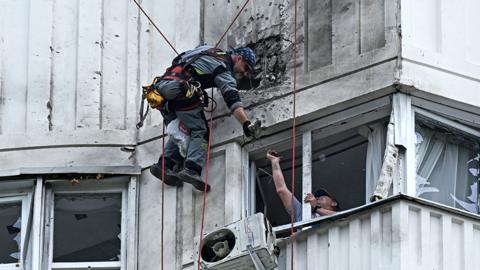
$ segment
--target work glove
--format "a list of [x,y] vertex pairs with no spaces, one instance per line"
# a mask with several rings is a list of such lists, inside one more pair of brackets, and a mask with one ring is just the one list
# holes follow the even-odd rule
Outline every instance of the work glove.
[[260,136],[261,121],[257,120],[253,123],[247,120],[247,121],[243,123],[243,130],[246,137],[251,138],[258,139]]
[[249,138],[252,137],[253,134],[252,133],[251,126],[250,128],[251,122],[247,120],[247,121],[244,122],[242,126],[243,128],[244,135]]

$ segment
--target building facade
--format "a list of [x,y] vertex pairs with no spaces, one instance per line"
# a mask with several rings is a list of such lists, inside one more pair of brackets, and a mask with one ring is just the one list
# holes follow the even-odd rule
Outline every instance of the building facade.
[[[475,15],[480,8],[476,0],[449,1],[445,0],[298,0],[297,57],[294,61],[294,1],[290,0],[249,2],[219,47],[224,49],[246,45],[254,49],[259,59],[254,78],[239,84],[242,99],[249,115],[262,122],[262,138],[252,142],[244,140],[240,126],[229,112],[216,90],[209,91],[219,104],[213,113],[212,156],[209,165],[209,179],[212,189],[206,197],[205,233],[259,212],[265,213],[276,232],[280,249],[278,269],[290,269],[292,245],[294,269],[475,269],[475,251],[480,245],[479,191],[480,153],[480,38],[476,34],[480,21]],[[0,12],[0,269],[159,269],[163,253],[164,269],[194,269],[194,240],[200,233],[203,196],[187,185],[180,188],[166,187],[162,198],[162,184],[149,173],[148,167],[157,161],[162,149],[162,119],[158,112],[150,112],[143,129],[137,129],[141,85],[162,74],[175,54],[131,1],[93,0],[84,1],[30,0],[2,0]],[[179,52],[204,43],[215,44],[243,5],[244,1],[146,1],[141,4]],[[311,219],[308,206],[304,206],[303,219],[294,225],[303,228],[292,240],[289,234],[290,221],[275,192],[265,155],[267,149],[276,149],[282,157],[282,166],[289,188],[295,158],[295,195],[301,202],[304,195],[321,187],[329,190],[340,202],[342,212],[328,217]],[[293,157],[292,144],[293,101],[292,88],[294,62],[297,66],[296,121],[296,151]],[[382,190],[384,199],[371,203],[370,197]],[[163,219],[163,246],[161,237]]]

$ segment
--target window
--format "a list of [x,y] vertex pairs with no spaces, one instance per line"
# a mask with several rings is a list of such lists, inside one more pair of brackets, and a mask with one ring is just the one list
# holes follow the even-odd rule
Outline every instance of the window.
[[5,264],[14,264],[19,263],[20,259],[21,241],[22,217],[21,213],[22,207],[21,199],[20,201],[19,198],[13,198],[9,199],[4,198],[0,200],[0,244],[0,263]]
[[[306,193],[312,193],[321,188],[325,189],[337,199],[340,204],[340,211],[363,205],[368,202],[379,176],[383,161],[388,121],[391,110],[389,100],[377,101],[348,109],[340,113],[320,119],[298,127],[297,148],[295,152],[295,198],[303,204],[302,221],[311,219],[310,206],[302,202]],[[272,171],[270,161],[266,160],[266,153],[268,149],[276,149],[281,159],[281,166],[287,187],[291,191],[292,164],[291,131],[282,133],[278,133],[257,143],[258,147],[250,152],[250,182],[256,183],[254,191],[254,211],[265,213],[272,226],[280,226],[290,223],[290,216],[284,208],[278,195],[271,175]]]
[[129,213],[128,206],[133,198],[129,198],[129,177],[118,177],[99,181],[89,180],[82,180],[79,185],[72,185],[67,181],[47,181],[46,203],[48,212],[46,220],[49,230],[45,232],[45,238],[48,243],[48,269],[126,269],[126,247],[128,226],[127,217]]
[[478,204],[478,184],[480,168],[480,149],[479,144],[480,138],[476,137],[480,132],[468,126],[454,122],[446,118],[418,109],[417,110],[415,121],[416,171],[416,195],[420,197],[474,213],[479,213]]
[[27,257],[28,237],[30,229],[28,225],[32,213],[31,202],[33,181],[26,181],[18,180],[16,181],[5,181],[0,183],[0,269],[24,269]]
[[90,193],[68,194],[59,193],[54,195],[54,212],[53,247],[53,262],[90,262],[113,261],[120,261],[121,227],[121,212],[122,193]]

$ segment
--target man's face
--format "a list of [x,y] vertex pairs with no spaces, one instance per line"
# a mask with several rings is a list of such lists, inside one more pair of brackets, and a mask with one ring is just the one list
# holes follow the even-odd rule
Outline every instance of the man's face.
[[323,195],[325,196],[316,197],[317,203],[320,207],[325,209],[334,210],[335,207],[337,203],[331,198],[328,196]]
[[243,78],[248,75],[250,71],[250,67],[249,66],[242,56],[238,55],[237,55],[235,59],[236,60],[233,67],[233,71],[237,80],[239,80]]

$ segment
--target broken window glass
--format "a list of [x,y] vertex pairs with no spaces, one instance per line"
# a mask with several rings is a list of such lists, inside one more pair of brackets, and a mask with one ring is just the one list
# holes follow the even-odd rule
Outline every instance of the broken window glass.
[[12,203],[0,203],[0,264],[15,263],[19,262],[20,257],[21,223],[21,202],[16,202]]
[[55,194],[54,203],[54,227],[53,262],[87,262],[110,261],[120,261],[120,256],[121,240],[120,236],[121,232],[121,221],[122,195],[119,193],[98,193],[94,194]]
[[475,139],[453,130],[435,125],[426,121],[418,121],[416,128],[416,158],[417,174],[416,178],[417,196],[474,213],[478,213],[478,184],[480,151],[479,146]]

